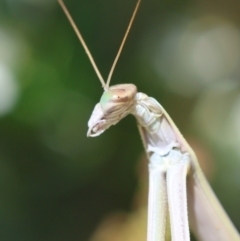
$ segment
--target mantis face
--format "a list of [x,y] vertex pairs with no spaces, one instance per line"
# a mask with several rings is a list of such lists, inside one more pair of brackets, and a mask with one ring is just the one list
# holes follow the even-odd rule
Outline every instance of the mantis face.
[[137,90],[136,86],[132,84],[123,84],[119,85],[111,86],[108,90],[104,92],[99,102],[95,107],[88,123],[89,129],[87,135],[92,137],[97,136],[104,132],[108,128],[112,125],[114,125],[121,119],[130,113],[131,107],[134,101]]

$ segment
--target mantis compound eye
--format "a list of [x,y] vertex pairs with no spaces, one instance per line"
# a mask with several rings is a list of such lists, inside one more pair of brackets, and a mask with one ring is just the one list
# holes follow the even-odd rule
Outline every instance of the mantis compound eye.
[[103,94],[100,101],[100,104],[104,114],[108,114],[110,113],[117,112],[118,113],[127,109],[133,102],[136,92],[137,94],[137,89],[135,85],[131,84],[122,84],[120,85],[116,85],[111,87],[106,91]]

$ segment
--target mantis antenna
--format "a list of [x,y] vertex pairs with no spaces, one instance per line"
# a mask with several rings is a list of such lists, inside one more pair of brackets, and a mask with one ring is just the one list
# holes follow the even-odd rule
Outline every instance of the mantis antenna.
[[116,64],[118,60],[124,45],[128,35],[134,19],[136,14],[141,1],[142,0],[138,0],[135,8],[131,18],[127,29],[121,44],[114,61],[109,73],[106,84],[106,88],[108,88],[110,83],[113,72],[115,68]]
[[106,84],[93,58],[81,34],[74,21],[66,7],[62,0],[58,0],[59,3],[68,19],[78,37],[90,61],[102,85],[105,91],[106,90],[107,90],[109,86],[113,72],[122,50],[128,35],[134,19],[141,1],[142,0],[138,0],[135,8],[131,18],[127,29],[123,39],[116,56],[114,60],[113,64],[110,70]]
[[73,28],[79,39],[93,67],[103,87],[105,90],[105,83],[103,78],[99,70],[98,69],[96,64],[85,42],[83,38],[74,21],[71,16],[62,0],[58,0],[59,3],[68,19]]

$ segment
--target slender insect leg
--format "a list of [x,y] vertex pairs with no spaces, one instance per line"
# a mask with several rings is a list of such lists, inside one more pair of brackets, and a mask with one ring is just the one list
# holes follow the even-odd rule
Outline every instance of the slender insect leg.
[[149,168],[149,186],[148,209],[148,220],[147,241],[165,241],[166,231],[167,209],[167,198],[166,175],[166,166],[163,159],[158,154],[153,154],[150,159]]
[[190,163],[189,155],[183,154],[177,150],[172,150],[169,154],[169,163],[170,165],[167,171],[167,184],[168,202],[170,215],[171,231],[172,241],[190,241],[189,224],[188,219],[187,204],[187,200],[186,183],[187,173],[189,169]]

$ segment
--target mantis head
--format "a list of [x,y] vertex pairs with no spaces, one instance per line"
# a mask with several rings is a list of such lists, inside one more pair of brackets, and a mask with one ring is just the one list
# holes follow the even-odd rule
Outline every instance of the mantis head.
[[108,87],[115,67],[118,60],[131,27],[139,6],[141,1],[142,0],[137,0],[137,3],[124,36],[122,41],[109,73],[106,83],[105,82],[85,42],[82,36],[75,23],[62,0],[58,0],[59,3],[67,17],[69,21],[77,35],[97,75],[105,91],[102,96],[100,102],[96,105],[88,123],[89,129],[87,135],[92,137],[99,135],[112,125],[116,124],[119,120],[126,116],[130,112],[131,106],[134,101],[137,90],[136,86],[132,84],[124,84]]
[[95,107],[88,123],[89,130],[88,128],[87,136],[93,137],[99,135],[112,125],[116,124],[125,116],[130,113],[133,102],[134,104],[135,97],[137,90],[136,86],[132,84],[121,84],[119,85],[115,85],[108,88],[103,94],[99,103]]

